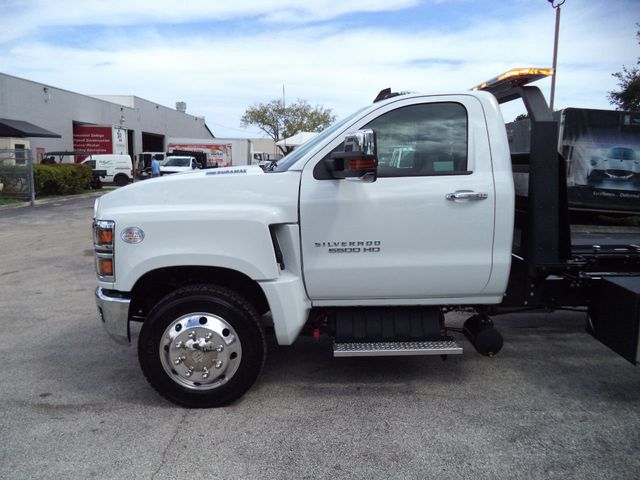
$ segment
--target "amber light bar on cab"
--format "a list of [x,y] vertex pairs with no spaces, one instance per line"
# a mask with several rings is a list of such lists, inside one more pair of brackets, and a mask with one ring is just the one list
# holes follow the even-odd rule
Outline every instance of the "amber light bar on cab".
[[472,87],[473,91],[482,90],[492,91],[506,87],[512,87],[523,86],[543,78],[553,75],[553,69],[549,68],[527,67],[529,68],[519,68],[510,70],[488,81]]

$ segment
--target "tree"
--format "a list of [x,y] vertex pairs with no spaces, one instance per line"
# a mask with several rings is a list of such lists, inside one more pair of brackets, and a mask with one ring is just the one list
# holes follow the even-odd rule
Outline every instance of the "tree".
[[[627,68],[623,64],[622,71],[611,74],[618,80],[619,91],[611,91],[608,96],[610,103],[620,110],[640,110],[640,68],[636,67]],[[640,30],[637,31],[636,37],[640,44]],[[640,58],[638,58],[637,65],[640,65]]]
[[336,119],[331,110],[318,105],[312,107],[306,100],[298,99],[296,103],[285,106],[281,100],[272,100],[267,103],[256,104],[248,107],[241,119],[241,126],[246,127],[254,124],[275,141],[281,140],[302,131],[315,132],[320,132],[332,124]]

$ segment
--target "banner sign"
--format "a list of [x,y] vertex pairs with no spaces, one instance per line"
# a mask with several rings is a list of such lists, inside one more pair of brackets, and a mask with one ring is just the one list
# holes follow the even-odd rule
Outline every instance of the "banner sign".
[[570,108],[564,111],[560,151],[567,161],[567,182],[570,202],[578,206],[609,210],[640,211],[640,113]]
[[[570,207],[607,211],[640,212],[640,112],[628,112],[588,109],[568,108],[554,113],[554,119],[559,122],[559,151],[565,159],[567,166],[567,192]],[[529,119],[507,124],[507,131],[512,155],[529,153],[530,124]],[[528,188],[528,175],[526,169],[518,168],[514,164],[514,177],[517,195],[526,195]]]

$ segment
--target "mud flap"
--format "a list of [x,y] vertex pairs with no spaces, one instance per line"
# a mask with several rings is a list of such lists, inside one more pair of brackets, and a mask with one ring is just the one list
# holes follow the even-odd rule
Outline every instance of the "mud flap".
[[594,289],[593,301],[589,308],[589,315],[587,323],[587,331],[597,339],[627,360],[634,364],[638,364],[640,347],[639,342],[640,316],[640,277],[635,276],[604,277]]

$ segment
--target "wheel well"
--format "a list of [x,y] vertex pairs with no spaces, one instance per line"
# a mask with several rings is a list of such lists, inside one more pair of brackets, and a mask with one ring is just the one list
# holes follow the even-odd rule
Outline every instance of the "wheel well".
[[220,285],[235,290],[253,304],[260,315],[269,311],[269,306],[265,295],[258,283],[240,272],[224,268],[192,266],[184,266],[182,267],[169,267],[148,272],[139,279],[132,290],[130,312],[132,319],[142,320],[159,300],[176,289],[191,284],[208,283]]

